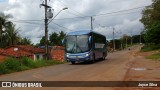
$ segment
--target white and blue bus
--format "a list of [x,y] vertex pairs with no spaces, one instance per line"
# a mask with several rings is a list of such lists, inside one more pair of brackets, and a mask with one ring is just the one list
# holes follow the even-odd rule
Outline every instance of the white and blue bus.
[[105,59],[105,58],[107,55],[107,50],[106,37],[103,35],[99,33],[93,31],[87,30],[81,30],[79,31],[69,32],[66,36],[64,40],[63,41],[64,46],[65,44],[65,49],[66,55],[65,53],[66,60],[72,62],[70,63],[75,64],[77,62],[87,61],[91,61],[93,62],[98,59]]

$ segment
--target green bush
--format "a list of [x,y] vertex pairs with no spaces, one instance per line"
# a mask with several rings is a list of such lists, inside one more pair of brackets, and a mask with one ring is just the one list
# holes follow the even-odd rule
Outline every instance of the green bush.
[[149,56],[145,57],[148,59],[159,60],[160,60],[160,53],[156,53],[154,54],[153,54]]
[[5,74],[9,72],[5,64],[3,63],[1,63],[0,66],[0,74]]
[[146,45],[141,48],[141,51],[145,52],[155,50],[160,49],[160,45],[148,44],[150,45]]
[[8,70],[15,71],[20,71],[21,70],[20,65],[21,65],[20,61],[15,58],[8,57],[10,58],[7,58],[4,62],[5,65]]
[[58,64],[60,64],[64,63],[56,60],[35,60],[35,61],[27,57],[23,57],[20,59],[18,59],[10,57],[8,58],[4,61],[4,62],[0,64],[0,74],[4,74],[18,71],[26,70],[30,69],[35,68],[46,66]]
[[35,67],[34,62],[33,60],[27,57],[22,57],[21,61],[22,59],[22,65],[32,68]]
[[52,65],[58,64],[62,64],[65,63],[57,60],[47,60],[46,63],[47,66]]
[[21,67],[20,65],[21,71],[26,70],[32,69],[31,68],[23,65]]
[[35,68],[39,67],[46,66],[45,60],[35,60],[34,62],[34,66]]

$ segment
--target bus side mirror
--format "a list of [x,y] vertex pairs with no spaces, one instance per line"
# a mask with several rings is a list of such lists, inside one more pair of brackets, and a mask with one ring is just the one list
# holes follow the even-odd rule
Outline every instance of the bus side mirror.
[[64,47],[65,43],[65,39],[62,40],[62,44]]
[[90,35],[88,39],[89,43],[91,43],[91,37]]

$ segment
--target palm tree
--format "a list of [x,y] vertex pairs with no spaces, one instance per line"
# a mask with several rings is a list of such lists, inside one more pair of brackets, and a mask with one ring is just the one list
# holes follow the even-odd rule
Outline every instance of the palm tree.
[[2,35],[3,31],[2,29],[4,29],[2,28],[7,26],[5,25],[9,22],[11,22],[6,19],[10,18],[14,17],[13,16],[9,14],[5,15],[4,13],[0,12],[0,35]]
[[[5,14],[1,12],[0,15],[0,44],[1,42],[0,47],[1,47],[5,45],[3,41],[6,40],[4,38],[6,37],[2,34],[4,33],[3,29],[5,29],[7,24],[11,22],[6,19],[11,18],[12,18],[12,15],[9,14],[5,15]],[[2,44],[3,44],[3,45],[2,46]]]
[[7,42],[9,46],[14,45],[16,45],[20,40],[20,36],[18,34],[18,29],[16,29],[14,24],[12,23],[7,23],[6,27],[7,25],[5,32],[5,34],[7,38]]

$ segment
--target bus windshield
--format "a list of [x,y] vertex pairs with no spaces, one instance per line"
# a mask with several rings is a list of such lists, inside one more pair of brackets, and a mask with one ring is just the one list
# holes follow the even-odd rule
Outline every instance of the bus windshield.
[[69,35],[71,36],[67,36],[66,39],[66,52],[69,53],[81,53],[85,52],[89,50],[88,37],[90,36],[86,35]]

